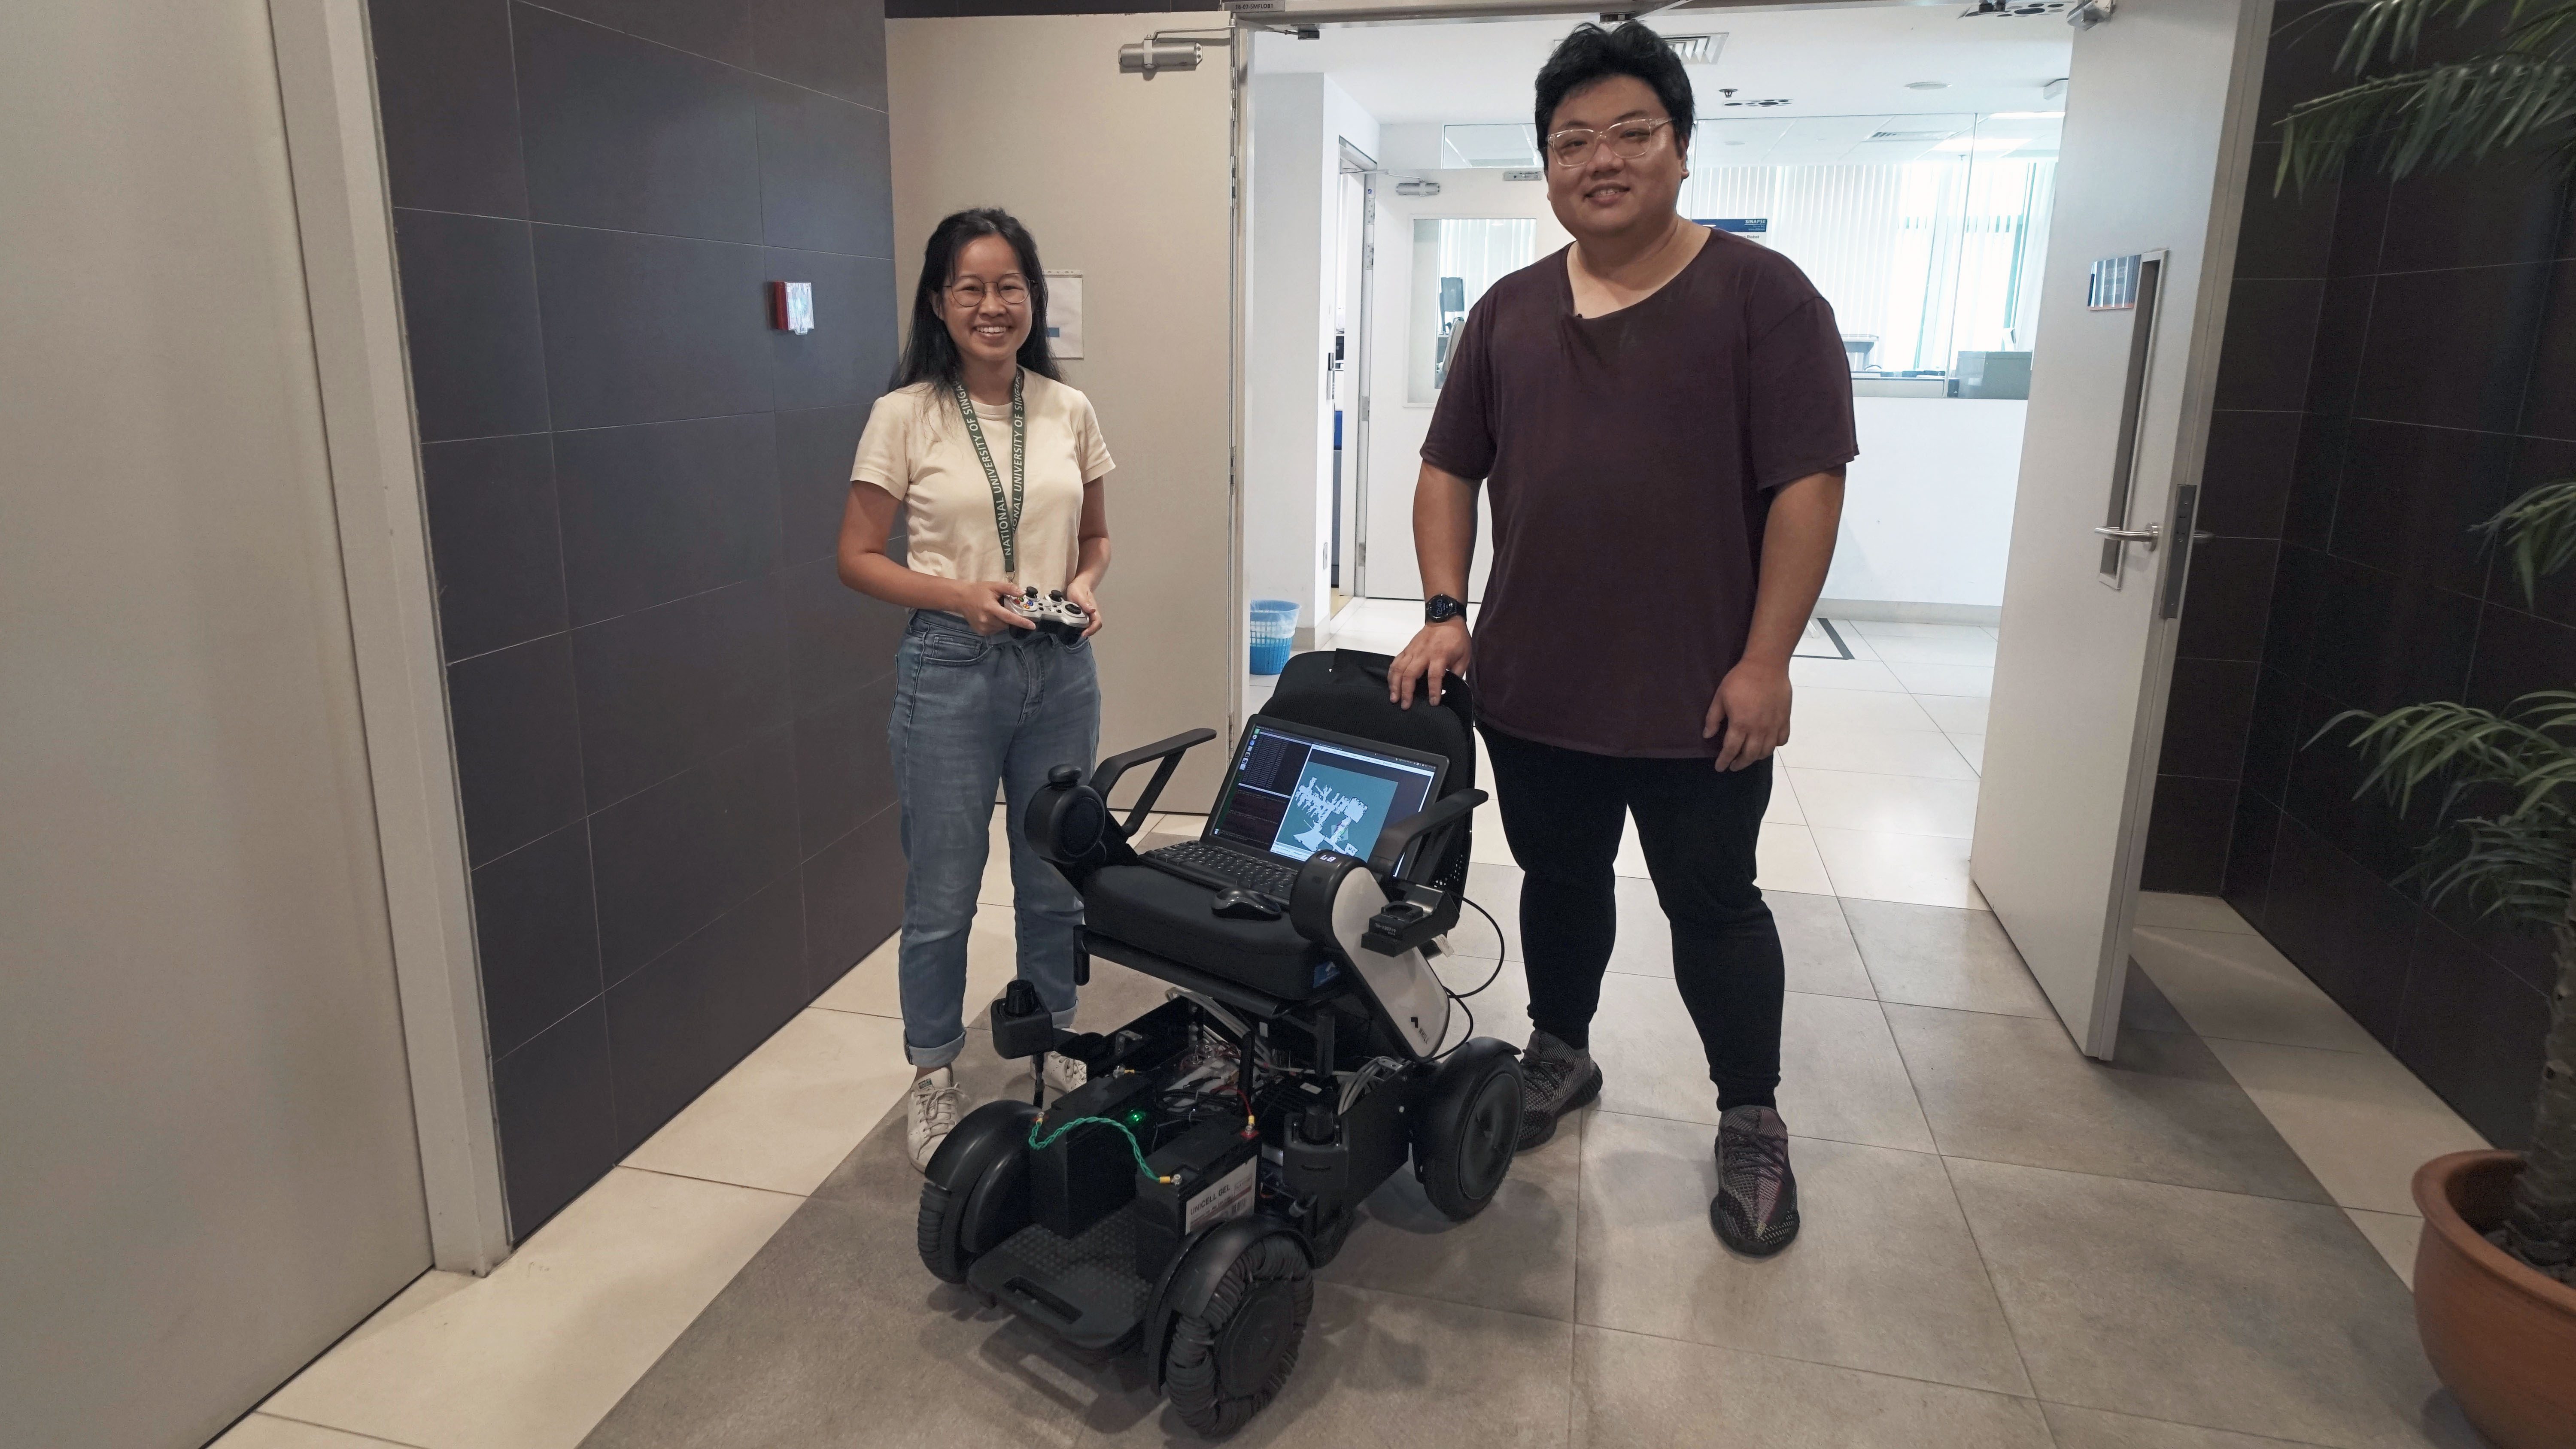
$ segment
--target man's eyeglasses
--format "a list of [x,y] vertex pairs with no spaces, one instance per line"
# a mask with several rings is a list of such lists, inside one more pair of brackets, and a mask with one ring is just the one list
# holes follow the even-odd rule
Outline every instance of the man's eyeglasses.
[[1672,124],[1670,117],[1651,121],[1623,121],[1603,131],[1577,127],[1551,133],[1546,139],[1546,149],[1553,163],[1562,167],[1573,167],[1587,163],[1599,145],[1606,144],[1615,156],[1629,160],[1641,158],[1653,148],[1660,130]]
[[1029,300],[1029,290],[1021,280],[1005,279],[989,291],[983,282],[972,280],[957,282],[944,289],[952,304],[962,309],[973,310],[981,307],[989,295],[996,296],[1004,307],[1014,309],[1027,307]]

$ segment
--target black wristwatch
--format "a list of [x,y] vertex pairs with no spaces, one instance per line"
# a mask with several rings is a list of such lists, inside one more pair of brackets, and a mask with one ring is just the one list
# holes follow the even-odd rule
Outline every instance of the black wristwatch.
[[1459,599],[1443,594],[1431,596],[1426,602],[1425,615],[1426,624],[1437,624],[1463,615],[1465,606]]

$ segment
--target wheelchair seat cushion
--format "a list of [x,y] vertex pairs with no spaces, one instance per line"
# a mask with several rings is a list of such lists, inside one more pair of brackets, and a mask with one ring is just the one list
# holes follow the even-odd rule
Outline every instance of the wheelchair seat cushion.
[[1269,921],[1220,918],[1210,908],[1215,891],[1149,866],[1107,866],[1093,874],[1082,890],[1086,929],[1194,969],[1282,999],[1302,1001],[1332,982],[1330,953],[1300,936],[1285,916]]

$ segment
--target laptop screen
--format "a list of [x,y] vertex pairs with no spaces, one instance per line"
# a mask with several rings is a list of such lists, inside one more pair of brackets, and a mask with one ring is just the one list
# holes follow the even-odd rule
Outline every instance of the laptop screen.
[[1257,721],[1246,732],[1235,762],[1235,780],[1209,833],[1213,838],[1301,863],[1320,849],[1367,859],[1385,825],[1419,813],[1437,784],[1437,767]]

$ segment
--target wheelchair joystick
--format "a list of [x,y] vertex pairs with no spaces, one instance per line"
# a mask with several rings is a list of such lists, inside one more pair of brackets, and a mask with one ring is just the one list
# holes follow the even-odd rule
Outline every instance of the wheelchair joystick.
[[1033,984],[1025,979],[1013,979],[1002,996],[991,1007],[991,1035],[996,1054],[1006,1060],[1030,1057],[1055,1048],[1060,1036],[1051,1012],[1045,1007]]

